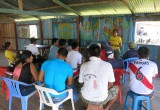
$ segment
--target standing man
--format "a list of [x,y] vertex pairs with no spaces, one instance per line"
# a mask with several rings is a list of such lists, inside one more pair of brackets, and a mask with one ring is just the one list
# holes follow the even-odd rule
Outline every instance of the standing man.
[[52,44],[54,44],[50,47],[50,51],[49,54],[48,59],[52,59],[56,58],[56,54],[59,48],[58,47],[58,39],[57,38],[53,38],[52,40]]
[[152,84],[152,78],[156,76],[158,76],[158,70],[157,65],[153,62],[149,60],[149,50],[148,48],[144,46],[145,47],[140,47],[138,50],[138,54],[139,60],[133,61],[133,62],[129,64],[130,81],[130,90],[133,92],[137,94],[144,95],[148,95],[152,98],[153,98],[153,94],[154,88]]
[[113,31],[113,36],[110,37],[109,42],[111,46],[114,51],[114,55],[116,59],[119,59],[120,53],[121,53],[120,48],[122,45],[122,41],[120,36],[118,36],[118,31],[119,30],[115,29]]
[[105,109],[103,110],[109,110],[112,104],[116,101],[118,92],[118,88],[117,86],[113,86],[113,84],[115,81],[112,65],[100,59],[100,53],[101,51],[99,46],[95,44],[92,44],[89,48],[89,53],[91,57],[90,56],[90,61],[87,62],[83,64],[82,65],[80,69],[79,81],[83,86],[81,89],[81,96],[84,102],[85,102],[89,105],[88,106],[87,110],[92,110],[96,108],[94,107],[102,109],[103,105],[105,105]]
[[80,52],[79,51],[79,44],[76,42],[74,42],[71,44],[72,50],[70,50],[67,56],[67,61],[66,59],[67,63],[68,63],[72,66],[74,74],[74,76],[78,75],[79,73],[79,68],[82,62],[82,56]]

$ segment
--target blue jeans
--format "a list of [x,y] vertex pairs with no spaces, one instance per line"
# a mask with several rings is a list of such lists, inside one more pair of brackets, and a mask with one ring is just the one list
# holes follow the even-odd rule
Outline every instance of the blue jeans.
[[[78,99],[78,93],[74,85],[70,86],[65,87],[68,89],[73,89],[73,98],[74,104]],[[67,93],[66,95],[65,95],[62,97],[56,98],[58,97],[54,98],[56,97],[52,97],[52,101],[55,103],[59,102],[65,99],[68,95]],[[59,108],[63,108],[62,104],[61,106],[60,104]]]

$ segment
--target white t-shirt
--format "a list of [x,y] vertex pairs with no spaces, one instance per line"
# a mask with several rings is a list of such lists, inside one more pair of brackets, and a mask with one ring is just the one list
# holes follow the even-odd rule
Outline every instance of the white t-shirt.
[[81,89],[81,93],[84,99],[95,102],[104,101],[108,96],[108,82],[115,82],[114,73],[113,74],[113,69],[110,63],[104,61],[99,58],[95,57],[90,57],[90,61],[83,64],[82,65],[80,69],[79,81],[80,83],[84,83],[83,87]]
[[40,54],[37,47],[35,46],[37,45],[31,44],[30,44],[26,46],[26,50],[27,50],[31,51],[33,55],[37,55],[36,56]]
[[82,63],[82,55],[77,51],[72,50],[70,51],[69,52],[67,56],[67,61],[66,59],[67,63],[69,63],[72,67],[74,69],[75,69],[79,66],[77,65]]
[[[135,61],[134,61],[131,63],[137,67],[135,68],[140,68],[140,72],[145,76],[150,83],[151,85],[152,83],[152,77],[156,77],[154,76],[158,75],[158,70],[157,66],[154,62],[144,59],[140,59]],[[146,95],[150,94],[153,90],[150,89],[139,80],[138,79],[138,78],[137,79],[135,74],[134,74],[131,68],[132,68],[132,65],[129,69],[130,77],[130,89],[134,92],[138,94],[142,94]],[[141,78],[141,77],[139,74],[140,78]],[[137,78],[138,76],[137,74]]]

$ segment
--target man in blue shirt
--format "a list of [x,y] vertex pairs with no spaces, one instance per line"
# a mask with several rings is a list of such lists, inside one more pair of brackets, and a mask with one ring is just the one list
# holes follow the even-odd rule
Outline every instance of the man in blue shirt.
[[58,47],[58,39],[57,38],[53,38],[52,41],[53,46],[50,47],[50,51],[49,54],[48,59],[52,59],[56,58],[56,54],[59,48]]
[[[60,48],[58,51],[56,56],[57,58],[52,60],[48,60],[43,63],[41,69],[39,76],[39,81],[44,82],[44,86],[48,88],[50,88],[56,90],[57,92],[61,92],[65,90],[66,90],[66,85],[69,86],[71,86],[73,83],[73,71],[71,66],[65,62],[65,60],[67,56],[68,52],[66,48]],[[62,95],[57,97],[57,96],[52,95],[52,97],[57,99],[59,98],[60,100],[65,98],[66,96],[66,94],[64,94]]]

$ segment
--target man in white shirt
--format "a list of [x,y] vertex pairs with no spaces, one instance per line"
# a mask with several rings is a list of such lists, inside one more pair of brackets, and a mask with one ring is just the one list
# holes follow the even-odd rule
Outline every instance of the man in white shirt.
[[100,57],[100,53],[101,51],[99,46],[95,44],[92,44],[89,48],[89,53],[91,57],[90,56],[90,61],[87,62],[83,64],[82,65],[80,69],[79,82],[83,84],[83,86],[81,89],[81,94],[82,100],[88,104],[88,106],[87,110],[91,110],[91,106],[97,107],[98,105],[98,108],[102,108],[106,103],[104,110],[109,110],[112,104],[116,101],[118,92],[118,88],[117,86],[113,86],[113,84],[115,81],[112,65],[107,62],[104,61],[99,58]]
[[67,56],[67,61],[66,59],[67,63],[68,63],[72,66],[74,74],[74,76],[79,74],[79,71],[77,74],[78,69],[80,66],[82,62],[82,56],[79,51],[79,44],[76,42],[74,42],[70,45],[72,46],[72,50],[70,50]]
[[139,60],[133,61],[133,62],[129,64],[130,81],[130,90],[135,93],[137,94],[144,95],[149,95],[152,99],[153,95],[154,87],[153,88],[152,82],[152,78],[158,75],[158,70],[157,65],[153,62],[149,60],[148,61],[149,55],[149,50],[148,48],[144,46],[145,47],[140,47],[138,50],[138,54]]
[[28,50],[32,52],[32,54],[36,56],[36,57],[40,54],[38,48],[36,46],[36,39],[32,37],[33,38],[30,38],[31,45],[30,43],[27,47],[26,45],[26,50]]

